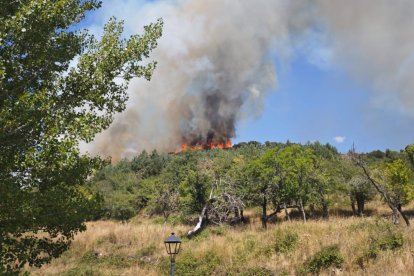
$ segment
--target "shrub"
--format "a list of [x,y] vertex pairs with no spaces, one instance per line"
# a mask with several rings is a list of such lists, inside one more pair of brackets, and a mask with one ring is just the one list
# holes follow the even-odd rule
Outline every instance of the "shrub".
[[240,247],[239,252],[241,252],[238,257],[239,261],[243,262],[248,259],[256,257],[258,257],[261,255],[266,255],[267,249],[270,247],[266,245],[259,242],[256,237],[252,235],[248,235],[243,241]]
[[243,246],[245,251],[250,252],[254,251],[257,247],[258,246],[258,242],[255,236],[250,235],[246,237],[246,238],[243,242]]
[[396,226],[385,220],[378,220],[370,224],[369,230],[370,234],[370,238],[368,242],[368,246],[363,252],[356,260],[356,262],[362,269],[365,263],[372,259],[376,259],[380,252],[380,251],[391,250],[395,250],[402,247],[404,242],[403,236],[398,230]]
[[288,232],[286,233],[279,230],[278,230],[275,235],[274,250],[278,253],[286,253],[290,251],[295,248],[298,242],[298,237],[297,233],[293,232]]
[[356,259],[356,263],[362,268],[363,268],[365,263],[369,261],[371,259],[376,259],[378,255],[379,251],[378,248],[370,246],[367,250],[366,250]]
[[274,247],[272,242],[269,242],[258,240],[256,236],[252,235],[247,235],[244,240],[237,244],[236,246],[238,254],[234,255],[234,260],[238,263],[243,263],[250,259],[255,258],[262,256],[270,257],[274,252]]
[[[199,275],[213,275],[215,270],[221,263],[220,259],[215,252],[211,251],[207,251],[201,256],[196,256],[191,252],[187,252],[181,256],[176,262],[175,272],[177,276],[178,275],[198,276]],[[167,275],[169,271],[170,267],[170,262],[168,257],[164,257],[160,268],[163,275]]]
[[336,245],[325,247],[324,248],[307,261],[304,264],[299,274],[309,274],[307,273],[317,274],[323,269],[330,268],[328,267],[334,266],[340,268],[344,260],[339,251],[339,247]]
[[399,248],[403,246],[403,235],[400,233],[387,233],[387,235],[386,235],[377,241],[377,242],[379,249],[384,250],[394,250]]
[[154,255],[155,252],[156,254],[157,248],[155,245],[149,245],[151,246],[144,247],[139,249],[136,254],[138,258],[139,257],[145,257],[149,256]]
[[135,255],[138,261],[138,263],[142,266],[153,263],[154,258],[153,260],[153,256],[157,251],[157,247],[154,245],[148,245],[150,246],[143,247],[138,250],[137,251]]
[[363,269],[365,263],[372,259],[376,259],[380,251],[389,250],[395,250],[403,246],[403,235],[400,233],[386,233],[379,237],[375,237],[371,238],[369,242],[369,246],[356,260],[357,264]]

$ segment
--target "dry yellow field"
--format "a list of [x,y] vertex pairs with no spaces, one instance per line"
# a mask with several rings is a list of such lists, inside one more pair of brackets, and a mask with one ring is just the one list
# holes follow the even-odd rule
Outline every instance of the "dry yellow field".
[[[402,224],[395,227],[377,214],[366,218],[332,216],[328,221],[320,220],[309,220],[306,224],[299,220],[270,223],[267,230],[262,230],[257,210],[249,210],[250,222],[242,226],[230,227],[209,227],[198,236],[190,240],[183,238],[182,249],[177,259],[177,275],[289,275],[306,274],[305,264],[323,248],[337,244],[342,261],[341,265],[323,268],[318,272],[322,275],[414,275],[414,231]],[[137,217],[130,222],[126,223],[110,221],[88,222],[86,231],[77,235],[69,251],[59,258],[39,269],[29,269],[30,275],[168,275],[169,261],[162,241],[173,231],[182,237],[192,226],[184,225],[166,225],[154,223],[154,219]],[[394,239],[396,235],[401,235],[404,243],[400,244]],[[389,210],[384,207],[381,211],[385,216]]]

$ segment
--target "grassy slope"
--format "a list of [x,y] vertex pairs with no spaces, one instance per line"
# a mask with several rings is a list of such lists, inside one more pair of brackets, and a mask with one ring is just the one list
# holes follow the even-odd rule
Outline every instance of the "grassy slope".
[[[248,212],[251,222],[244,226],[232,227],[209,227],[197,237],[191,240],[183,239],[182,250],[177,259],[177,275],[296,275],[307,261],[325,246],[338,245],[343,261],[341,268],[332,267],[322,270],[322,274],[331,275],[414,275],[414,235],[413,230],[402,225],[395,228],[377,216],[390,212],[382,207],[379,214],[368,218],[342,217],[331,217],[329,221],[311,220],[305,224],[299,220],[270,224],[266,231],[261,229],[257,210]],[[100,221],[88,223],[88,230],[77,236],[70,250],[58,259],[40,269],[30,269],[31,275],[167,275],[169,262],[162,241],[173,231],[182,237],[190,227],[182,225],[161,225],[148,218],[138,217],[128,223],[108,221]],[[403,246],[391,249],[379,244],[383,241],[389,241],[390,232],[398,235],[402,234],[404,239]],[[365,256],[363,269],[360,264],[362,256]],[[377,244],[374,254],[371,253]]]

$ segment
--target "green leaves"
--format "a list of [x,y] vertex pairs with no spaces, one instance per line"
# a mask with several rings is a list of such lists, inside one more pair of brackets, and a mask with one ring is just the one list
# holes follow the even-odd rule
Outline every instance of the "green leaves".
[[412,177],[412,172],[405,162],[401,159],[397,159],[385,165],[384,173],[385,179],[385,186],[389,193],[393,201],[397,204],[406,204],[414,198],[414,183],[411,181]]
[[341,254],[338,245],[334,245],[330,246],[324,247],[312,257],[305,262],[299,272],[300,275],[316,274],[319,275],[320,271],[328,268],[332,266],[339,268],[343,265],[344,259]]
[[414,144],[411,144],[406,146],[405,151],[407,154],[409,160],[413,168],[414,166]]
[[251,176],[256,178],[263,185],[267,185],[267,188],[263,188],[268,192],[272,191],[274,194],[271,196],[279,201],[288,203],[293,202],[301,198],[305,199],[309,191],[310,178],[311,174],[314,170],[314,161],[315,157],[311,149],[298,145],[289,145],[281,148],[276,147],[272,148],[265,152],[261,158],[252,162],[250,168]]
[[[142,77],[149,80],[155,67],[155,61],[147,61],[151,52],[157,45],[157,39],[161,36],[163,21],[159,20],[145,27],[143,35],[135,35],[128,38],[123,38],[123,24],[113,18],[106,24],[103,38],[97,39],[85,31],[73,31],[72,25],[80,21],[86,12],[100,7],[100,0],[57,0],[53,1],[35,0],[7,1],[1,0],[0,25],[0,180],[0,243],[9,242],[9,246],[0,248],[0,269],[11,265],[7,270],[17,270],[26,263],[40,265],[63,252],[64,248],[59,242],[42,243],[36,235],[30,236],[30,244],[24,252],[19,249],[23,241],[17,238],[26,233],[39,231],[54,236],[63,235],[65,247],[76,232],[84,229],[84,221],[90,217],[99,201],[95,196],[88,193],[82,188],[89,176],[105,162],[99,159],[80,155],[78,147],[80,141],[91,141],[95,135],[109,126],[115,113],[123,111],[127,100],[126,88],[133,77]],[[69,68],[76,56],[77,64]],[[118,78],[124,78],[120,85]],[[54,246],[63,250],[54,250]]]

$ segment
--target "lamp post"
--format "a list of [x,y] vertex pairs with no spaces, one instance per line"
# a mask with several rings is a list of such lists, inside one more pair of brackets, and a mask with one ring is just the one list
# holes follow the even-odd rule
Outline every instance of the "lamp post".
[[172,276],[174,276],[175,262],[175,256],[179,253],[181,242],[181,240],[173,233],[170,234],[172,235],[168,237],[164,242],[166,249],[167,252],[170,256],[171,267],[170,274]]

